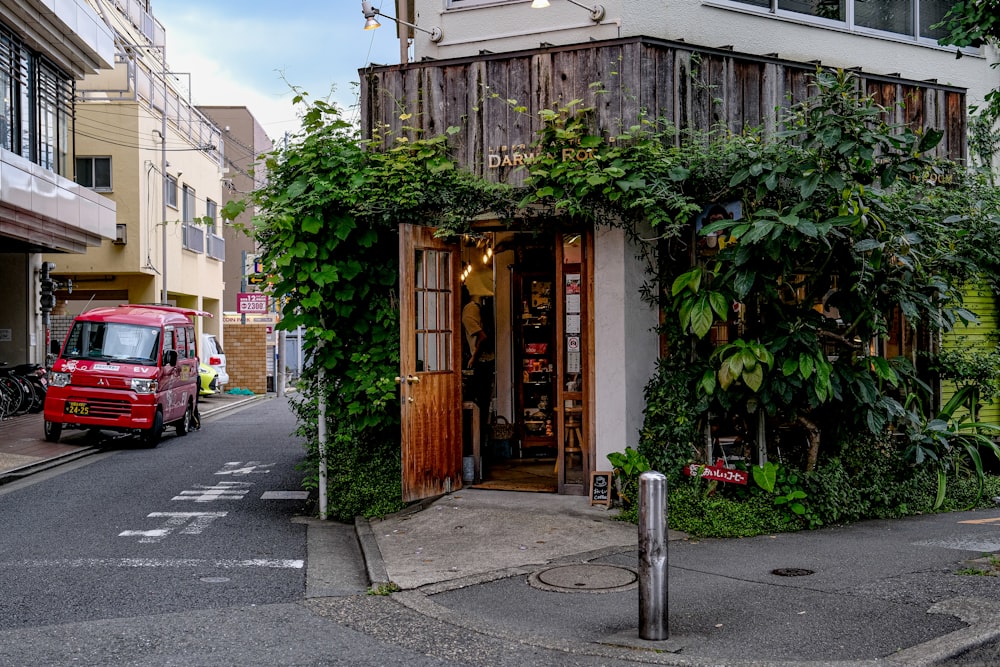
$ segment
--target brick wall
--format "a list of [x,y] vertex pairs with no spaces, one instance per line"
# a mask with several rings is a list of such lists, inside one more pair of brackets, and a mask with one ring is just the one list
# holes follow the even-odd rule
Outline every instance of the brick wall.
[[227,391],[238,387],[251,390],[256,394],[263,394],[267,392],[267,324],[224,324],[223,337],[227,361],[227,371],[230,377],[230,381],[226,388]]
[[61,347],[72,325],[74,318],[72,315],[58,315],[52,314],[50,317],[50,340],[57,341]]

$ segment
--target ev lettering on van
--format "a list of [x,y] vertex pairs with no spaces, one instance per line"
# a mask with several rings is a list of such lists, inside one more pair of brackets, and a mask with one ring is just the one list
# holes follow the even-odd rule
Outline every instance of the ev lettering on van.
[[133,373],[145,374],[155,370],[148,367],[139,366],[135,366],[132,370]]

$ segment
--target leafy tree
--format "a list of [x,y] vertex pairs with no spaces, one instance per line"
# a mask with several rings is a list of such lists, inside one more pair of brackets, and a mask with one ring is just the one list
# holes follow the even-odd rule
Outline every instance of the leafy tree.
[[868,343],[886,333],[893,317],[900,312],[908,323],[939,331],[976,318],[963,308],[961,289],[969,267],[953,244],[933,242],[947,232],[939,211],[926,203],[935,193],[924,181],[944,176],[953,166],[934,162],[925,156],[940,140],[941,133],[886,125],[886,111],[870,99],[857,96],[852,77],[842,72],[820,71],[815,78],[816,94],[791,112],[777,141],[737,141],[739,167],[729,182],[743,202],[744,220],[720,220],[703,228],[702,235],[722,233],[733,241],[711,259],[676,278],[671,294],[676,312],[698,338],[704,337],[715,318],[725,318],[729,303],[746,309],[741,335],[712,353],[716,368],[703,377],[700,387],[729,408],[756,396],[771,415],[800,423],[810,443],[805,469],[816,468],[823,424],[853,424],[858,416],[876,434],[905,411],[899,400],[911,371],[902,359],[888,360],[869,354]]
[[[319,461],[315,406],[321,393],[326,397],[330,481],[339,492],[330,496],[330,514],[343,520],[367,512],[385,513],[400,503],[399,406],[395,378],[399,367],[398,269],[398,223],[418,222],[450,231],[487,209],[503,210],[511,205],[505,188],[491,186],[455,169],[447,153],[447,134],[418,141],[394,141],[386,151],[369,150],[336,107],[321,100],[310,103],[304,93],[295,95],[295,104],[305,104],[301,129],[288,145],[262,157],[269,181],[250,196],[258,211],[252,229],[270,273],[269,292],[282,306],[281,330],[304,328],[306,351],[311,361],[304,375],[301,434],[309,440],[311,467]],[[223,215],[232,220],[245,207],[245,202],[229,206]],[[307,483],[318,483],[314,466]],[[319,383],[320,368],[326,379]]]
[[[675,141],[676,134],[653,123],[636,127],[585,162],[568,164],[557,160],[560,141],[596,146],[601,138],[588,135],[584,113],[548,114],[542,136],[543,158],[532,165],[529,201],[546,200],[557,209],[606,224],[612,203],[624,225],[640,219],[652,223],[662,238],[666,288],[663,305],[673,317],[675,354],[687,355],[705,370],[692,390],[713,400],[713,411],[742,410],[752,398],[779,422],[798,422],[810,442],[804,467],[815,468],[823,427],[858,424],[878,433],[906,412],[901,400],[916,384],[913,367],[904,359],[888,360],[869,354],[868,344],[887,331],[892,318],[901,313],[909,324],[939,331],[975,317],[962,306],[961,286],[974,269],[957,216],[969,202],[932,184],[955,179],[956,166],[926,157],[942,137],[940,132],[887,125],[887,110],[857,93],[855,79],[848,73],[819,70],[814,78],[815,95],[789,113],[778,136],[715,134]],[[692,217],[706,202],[741,201],[744,217],[717,221],[700,230],[702,238],[719,235],[724,248],[695,263],[687,235]],[[742,313],[733,338],[717,348],[707,341],[713,326],[731,319],[734,310]]]
[[[946,34],[938,40],[939,44],[957,47],[956,56],[962,57],[962,48],[980,48],[986,45],[1000,46],[1000,0],[959,0],[948,11],[941,22],[930,27],[945,30]],[[1000,117],[1000,89],[994,89],[985,95],[983,108],[973,107],[972,111],[975,115],[970,123],[970,149],[987,169],[991,168],[994,157],[1000,147],[1000,137],[995,127]],[[992,67],[1000,67],[1000,62],[993,62]]]
[[948,33],[937,41],[943,45],[951,45],[961,48],[971,47],[978,48],[986,44],[995,44],[1000,41],[1000,0],[958,0],[946,13],[942,22],[932,25],[932,29],[944,29]]

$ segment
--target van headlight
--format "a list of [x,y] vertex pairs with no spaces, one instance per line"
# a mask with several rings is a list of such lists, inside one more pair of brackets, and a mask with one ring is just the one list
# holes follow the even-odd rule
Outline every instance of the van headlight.
[[69,385],[71,380],[71,374],[64,372],[50,372],[48,376],[48,381],[50,386],[59,387],[64,387]]
[[157,382],[155,379],[143,378],[131,378],[131,387],[132,391],[142,394],[155,393],[157,389]]

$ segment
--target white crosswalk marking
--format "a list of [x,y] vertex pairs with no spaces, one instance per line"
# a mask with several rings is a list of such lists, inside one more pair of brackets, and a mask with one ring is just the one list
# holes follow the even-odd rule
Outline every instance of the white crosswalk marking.
[[172,559],[149,559],[131,558],[109,559],[81,559],[46,559],[15,562],[0,562],[0,567],[61,567],[70,568],[99,567],[138,568],[203,568],[208,567],[225,569],[246,568],[301,569],[306,565],[302,559]]
[[178,512],[174,513],[154,512],[146,516],[152,518],[165,518],[164,527],[150,530],[127,530],[119,533],[119,537],[140,537],[139,543],[152,543],[159,542],[180,527],[180,534],[199,534],[215,519],[226,516],[227,512]]
[[171,500],[178,501],[210,502],[218,500],[227,500],[242,499],[249,491],[251,484],[244,482],[221,482],[213,486],[197,485],[194,490],[182,491],[180,495],[174,496]]

